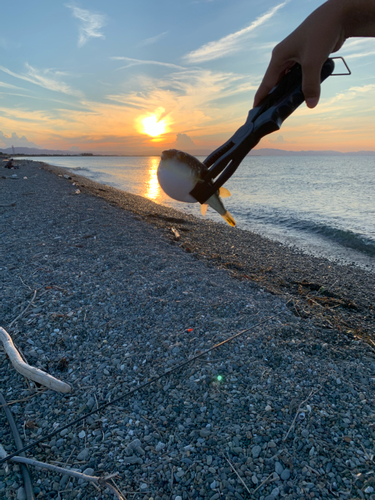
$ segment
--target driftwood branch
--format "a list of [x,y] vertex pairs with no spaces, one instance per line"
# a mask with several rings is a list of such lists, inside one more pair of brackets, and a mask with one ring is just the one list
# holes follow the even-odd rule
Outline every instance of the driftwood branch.
[[[117,496],[118,500],[124,500],[123,496],[122,496],[115,487],[106,481],[117,474],[113,475],[103,478],[96,476],[90,476],[77,471],[72,470],[49,464],[32,459],[24,457],[18,456],[11,457],[11,461],[25,464],[48,470],[62,474],[70,476],[77,479],[81,479],[85,481],[95,483],[93,484],[108,488]],[[0,443],[0,458],[6,458],[7,454],[2,445]]]
[[19,318],[23,316],[30,306],[31,305],[32,305],[35,299],[37,293],[37,289],[36,291],[35,289],[33,297],[29,303],[23,311],[8,325],[8,328],[12,328],[11,327]]
[[176,240],[179,240],[180,239],[180,235],[178,231],[175,229],[177,228],[171,227],[171,231],[172,231]]
[[68,384],[59,380],[43,371],[37,368],[31,366],[24,362],[14,345],[11,336],[0,326],[0,340],[2,341],[5,351],[14,367],[17,371],[27,378],[58,392],[67,393],[71,391],[71,386]]
[[228,456],[227,455],[226,459],[230,466],[237,476],[245,488],[247,492],[251,495],[251,493],[249,489],[244,481],[239,474],[234,466],[230,461]]
[[312,389],[312,390],[306,399],[304,400],[299,404],[293,420],[287,433],[283,439],[283,441],[286,441],[294,425],[299,414],[301,408],[310,398],[310,397],[320,391],[320,387],[317,389]]

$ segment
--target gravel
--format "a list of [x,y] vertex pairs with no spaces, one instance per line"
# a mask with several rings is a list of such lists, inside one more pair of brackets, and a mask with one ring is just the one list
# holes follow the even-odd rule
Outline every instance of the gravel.
[[[374,273],[308,256],[248,232],[188,216],[137,196],[124,193],[41,163],[22,161],[18,170],[1,175],[0,321],[29,363],[73,385],[72,393],[62,395],[30,384],[11,367],[5,354],[0,348],[0,388],[10,405],[25,445],[55,430],[57,434],[25,453],[28,457],[95,475],[105,476],[118,472],[115,484],[127,499],[244,499],[361,498],[374,500],[374,391],[375,387],[374,312]],[[32,469],[35,498],[84,499],[114,498],[107,488],[98,492],[91,484],[56,473]],[[64,430],[60,428],[240,332],[235,339]],[[8,468],[0,468],[0,498],[18,498],[24,494],[19,464],[10,463]],[[0,412],[0,442],[9,453],[16,449],[4,414]],[[172,227],[181,235],[177,239]]]

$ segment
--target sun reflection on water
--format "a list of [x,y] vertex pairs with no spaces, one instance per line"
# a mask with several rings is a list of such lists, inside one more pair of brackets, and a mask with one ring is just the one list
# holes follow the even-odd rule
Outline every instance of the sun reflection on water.
[[157,156],[153,158],[149,158],[148,180],[147,183],[147,190],[145,194],[145,197],[154,201],[161,200],[162,196],[161,189],[158,180],[157,175],[157,171],[160,160]]

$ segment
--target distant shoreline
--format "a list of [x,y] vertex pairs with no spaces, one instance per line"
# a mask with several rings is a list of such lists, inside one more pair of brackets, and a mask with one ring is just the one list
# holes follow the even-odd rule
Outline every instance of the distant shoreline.
[[[311,156],[311,157],[318,156],[352,156],[356,157],[361,156],[375,156],[375,152],[350,152],[346,153],[336,152],[326,152],[322,151],[316,152],[300,151],[296,152],[290,151],[284,151],[283,153],[267,154],[258,153],[258,151],[250,152],[248,156],[259,156],[263,157],[274,156],[304,156],[302,157]],[[154,154],[146,154],[142,155],[138,154],[121,155],[109,154],[75,155],[65,154],[16,154],[14,155],[7,155],[15,158],[20,157],[20,158],[35,157],[35,158],[42,157],[70,157],[74,158],[81,157],[85,158],[98,157],[157,157],[160,155]],[[208,155],[208,154],[195,154],[199,157],[204,157]]]
[[[79,153],[71,153],[67,151],[45,150],[40,150],[44,152],[40,152],[35,148],[16,148],[14,154],[9,147],[0,151],[0,155],[18,157],[85,157],[83,158],[92,157],[156,157],[160,156],[160,153],[148,154],[98,154],[89,152]],[[267,148],[259,148],[251,151],[248,156],[333,156],[353,156],[357,157],[366,156],[375,156],[375,151],[361,151],[343,152],[332,150],[319,150],[315,151],[311,150],[303,150],[297,151]],[[212,152],[208,150],[188,150],[187,152],[196,156],[206,156]],[[23,152],[15,152],[19,149]],[[24,151],[29,149],[31,152]]]

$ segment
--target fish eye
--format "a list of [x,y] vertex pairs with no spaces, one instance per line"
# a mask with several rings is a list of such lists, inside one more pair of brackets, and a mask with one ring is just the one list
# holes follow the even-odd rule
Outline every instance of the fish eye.
[[182,161],[185,157],[185,153],[181,151],[180,150],[177,154],[177,158]]

